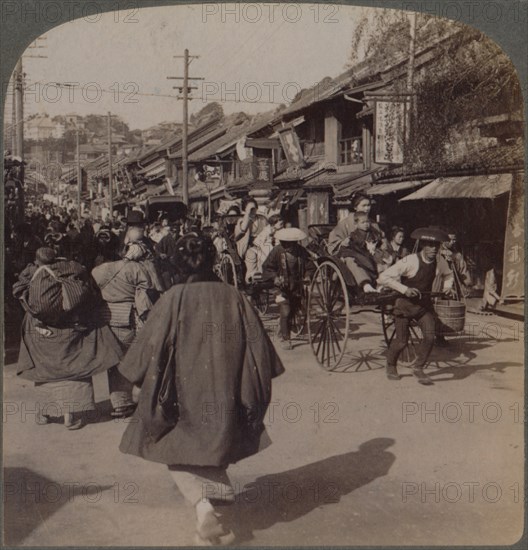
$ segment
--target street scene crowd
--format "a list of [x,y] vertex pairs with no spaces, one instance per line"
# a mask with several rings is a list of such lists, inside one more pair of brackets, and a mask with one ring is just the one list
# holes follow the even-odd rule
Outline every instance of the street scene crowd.
[[[45,387],[50,397],[38,414],[37,423],[42,425],[62,419],[68,431],[83,428],[88,413],[96,408],[91,376],[106,371],[114,418],[135,417],[122,438],[121,451],[168,464],[172,477],[186,498],[197,508],[197,544],[226,544],[235,539],[217,519],[211,502],[235,499],[226,474],[227,465],[258,452],[264,416],[271,397],[271,380],[285,370],[259,317],[253,284],[271,289],[279,314],[278,343],[283,350],[292,350],[292,311],[301,307],[318,262],[317,245],[300,228],[286,227],[279,211],[268,215],[268,209],[249,197],[208,226],[188,216],[185,204],[176,201],[156,222],[147,224],[143,211],[132,209],[124,219],[112,220],[73,219],[66,211],[32,211],[8,241],[6,270],[13,294],[25,311],[17,374]],[[397,294],[392,311],[396,332],[389,344],[386,368],[388,380],[398,380],[397,359],[408,343],[410,322],[415,321],[422,331],[412,372],[421,384],[430,385],[434,381],[424,372],[433,344],[446,345],[433,308],[432,292],[435,285],[441,296],[462,298],[472,284],[463,256],[456,248],[456,237],[449,229],[436,227],[417,228],[411,235],[418,245],[412,254],[404,246],[404,229],[394,226],[388,236],[369,216],[372,200],[362,193],[351,197],[350,212],[329,234],[326,247],[354,279],[351,292],[358,301]],[[209,415],[204,423],[204,404],[232,405],[232,420],[226,413]],[[213,332],[204,332],[204,326],[229,326],[240,334],[228,341]],[[492,308],[497,300],[496,287],[488,285],[480,308]],[[221,255],[229,255],[235,267],[228,281],[220,265]],[[245,298],[235,287],[245,281]]]
[[[238,111],[225,116],[221,102],[211,102],[187,119],[188,72],[179,91],[185,102],[183,122],[166,121],[145,130],[131,130],[120,115],[64,113],[23,118],[25,74],[20,61],[12,77],[13,103],[12,148],[4,151],[5,474],[6,540],[14,544],[73,545],[177,545],[218,546],[252,543],[261,545],[430,544],[514,543],[522,526],[522,441],[524,273],[524,147],[522,101],[513,65],[497,45],[476,30],[423,15],[396,17],[384,11],[356,21],[351,55],[344,73],[299,91],[291,103],[254,116]],[[464,487],[484,487],[478,507],[470,499],[455,509],[448,489]],[[135,509],[112,508],[91,498],[87,486],[112,497],[114,505],[139,504]],[[53,502],[46,490],[65,486],[74,488]],[[53,158],[60,169],[39,172],[39,166]],[[426,508],[431,485],[439,508]],[[196,56],[184,51],[185,72]],[[153,19],[162,30],[166,23],[160,11]]]

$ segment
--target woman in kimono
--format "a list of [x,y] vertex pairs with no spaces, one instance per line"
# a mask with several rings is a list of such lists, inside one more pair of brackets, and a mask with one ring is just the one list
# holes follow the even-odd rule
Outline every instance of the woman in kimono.
[[30,286],[35,273],[40,266],[46,266],[59,276],[73,276],[86,281],[90,276],[78,262],[57,259],[55,251],[49,248],[41,248],[37,250],[35,263],[29,264],[19,277],[13,288],[13,295],[20,300],[26,312],[22,327],[22,339],[19,353],[17,374],[48,390],[49,397],[37,416],[37,424],[47,424],[54,417],[63,417],[66,428],[72,430],[81,428],[85,423],[84,413],[95,409],[92,376],[116,366],[123,355],[120,345],[108,326],[97,317],[98,301],[97,290],[92,280],[94,294],[87,301],[69,312],[58,315],[49,313],[47,320],[40,314],[38,319],[33,312],[37,304],[42,311],[51,294],[38,296],[39,304],[32,303],[30,292]]
[[[101,318],[107,322],[125,350],[131,345],[153,305],[148,292],[154,288],[149,274],[140,261],[148,254],[147,248],[139,243],[130,242],[127,246],[124,259],[105,263],[93,269],[92,275],[99,287],[104,301],[101,312]],[[110,397],[113,409],[112,416],[124,418],[131,415],[136,407],[132,397],[132,384],[122,377],[116,367],[108,371]]]
[[184,236],[178,242],[176,253],[179,266],[187,275],[186,282],[173,287],[162,296],[153,309],[142,331],[119,367],[119,371],[134,384],[141,386],[138,406],[122,438],[120,450],[147,460],[167,464],[174,481],[187,500],[194,505],[197,517],[195,542],[200,545],[224,544],[233,540],[233,534],[225,531],[211,502],[215,500],[234,501],[234,493],[226,473],[228,465],[259,452],[265,430],[263,420],[271,398],[271,379],[285,371],[258,316],[245,297],[233,287],[219,281],[212,271],[216,250],[210,240],[202,237]]

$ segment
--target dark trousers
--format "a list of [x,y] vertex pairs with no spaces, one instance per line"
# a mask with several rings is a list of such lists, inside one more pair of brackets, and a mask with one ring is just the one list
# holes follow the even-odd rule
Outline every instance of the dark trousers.
[[290,340],[290,321],[291,307],[289,299],[284,302],[280,303],[279,307],[280,317],[280,335],[283,340]]
[[[415,319],[421,330],[423,339],[416,347],[416,360],[413,368],[423,369],[431,352],[434,343],[435,333],[435,319],[432,313],[428,311],[421,316]],[[387,357],[387,361],[389,365],[396,366],[400,354],[407,344],[409,336],[409,326],[412,318],[400,316],[395,316],[395,335],[389,347]]]
[[285,299],[285,301],[279,304],[280,322],[280,337],[284,340],[290,340],[291,334],[292,315],[297,309],[301,307],[302,298],[298,293],[282,292],[280,293]]

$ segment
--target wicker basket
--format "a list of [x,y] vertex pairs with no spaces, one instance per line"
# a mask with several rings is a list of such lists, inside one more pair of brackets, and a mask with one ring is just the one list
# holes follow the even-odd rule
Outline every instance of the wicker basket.
[[436,330],[438,334],[451,334],[460,332],[464,330],[465,321],[466,305],[462,302],[455,300],[439,300],[434,304],[434,309],[436,313],[437,321]]

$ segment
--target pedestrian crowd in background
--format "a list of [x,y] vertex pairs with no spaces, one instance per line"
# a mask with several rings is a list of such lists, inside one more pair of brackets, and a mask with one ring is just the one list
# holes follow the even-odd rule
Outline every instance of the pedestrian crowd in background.
[[[126,216],[102,219],[78,218],[76,211],[45,204],[28,212],[26,222],[12,229],[6,240],[6,277],[34,326],[26,323],[24,330],[29,334],[54,328],[72,330],[84,323],[86,333],[106,326],[124,354],[140,332],[159,297],[175,285],[186,281],[186,276],[178,262],[178,243],[185,236],[204,237],[214,244],[215,266],[226,254],[233,260],[238,285],[246,288],[263,281],[276,288],[275,298],[279,311],[279,345],[286,350],[292,349],[291,336],[292,316],[305,299],[307,285],[315,270],[314,255],[300,243],[307,243],[307,235],[284,220],[279,212],[271,212],[249,196],[205,227],[184,213],[175,219],[166,212],[160,212],[158,218],[149,224],[141,210],[130,210]],[[358,296],[375,293],[387,286],[392,266],[406,259],[410,251],[404,246],[405,230],[396,226],[386,233],[369,216],[372,205],[371,198],[358,192],[351,200],[351,211],[329,234],[326,251],[343,261],[354,281]],[[52,305],[59,295],[57,279],[84,277],[90,281],[92,297],[66,313],[57,327],[46,315],[39,317],[36,311]],[[465,296],[471,286],[471,278],[464,257],[456,247],[456,234],[444,229],[448,236],[435,253],[441,271],[454,273],[454,286],[459,296]],[[40,383],[55,382],[58,374],[45,373],[45,364],[52,365],[53,348],[60,339],[47,349],[49,341],[39,338],[37,343],[29,342],[27,333],[22,339],[25,360],[18,363],[22,375],[36,377]],[[118,373],[117,366],[95,362],[94,370],[107,367],[112,407],[114,416],[129,416],[135,409],[132,385]],[[491,269],[487,276],[488,289],[483,307],[490,308],[497,302],[496,282]],[[31,290],[38,282],[42,297],[31,304]],[[83,406],[93,407],[93,396],[88,392],[82,400]],[[442,281],[436,277],[432,291],[441,291]],[[45,362],[32,360],[38,354],[47,358]],[[64,354],[72,353],[64,341]],[[93,350],[94,358],[102,350]],[[442,344],[442,335],[436,338]],[[92,361],[90,354],[85,361]]]
[[[275,300],[279,310],[280,346],[291,351],[291,322],[293,313],[306,298],[306,288],[318,264],[305,232],[248,198],[205,227],[184,213],[176,219],[163,212],[149,225],[142,211],[132,210],[122,218],[93,219],[60,209],[32,209],[24,223],[10,230],[6,240],[6,278],[24,311],[17,373],[47,392],[36,423],[49,424],[62,417],[67,430],[83,428],[87,412],[95,410],[93,375],[107,371],[112,416],[119,418],[133,417],[122,438],[121,451],[168,465],[171,476],[197,513],[196,543],[200,545],[227,544],[233,540],[233,533],[220,522],[213,501],[233,502],[235,496],[226,472],[228,465],[257,452],[265,446],[263,419],[271,398],[271,380],[285,370],[250,298],[222,282],[217,267],[225,256],[229,256],[235,266],[236,283],[246,289],[261,282],[275,287]],[[329,233],[325,253],[343,261],[355,283],[352,290],[359,297],[390,291],[399,293],[392,311],[396,331],[388,350],[387,378],[398,381],[397,361],[408,340],[410,323],[417,322],[423,333],[413,370],[420,384],[429,385],[434,382],[423,372],[435,339],[435,322],[430,295],[435,290],[464,297],[472,283],[464,257],[456,247],[456,234],[440,228],[423,228],[410,235],[418,243],[412,254],[405,246],[405,229],[395,226],[386,233],[370,218],[371,198],[360,194],[352,199],[350,213]],[[499,298],[492,268],[486,277],[485,307],[492,307]],[[227,343],[218,328],[252,332]],[[215,406],[204,418],[204,402]],[[204,486],[215,491],[204,496]],[[237,410],[228,409],[235,402]]]

